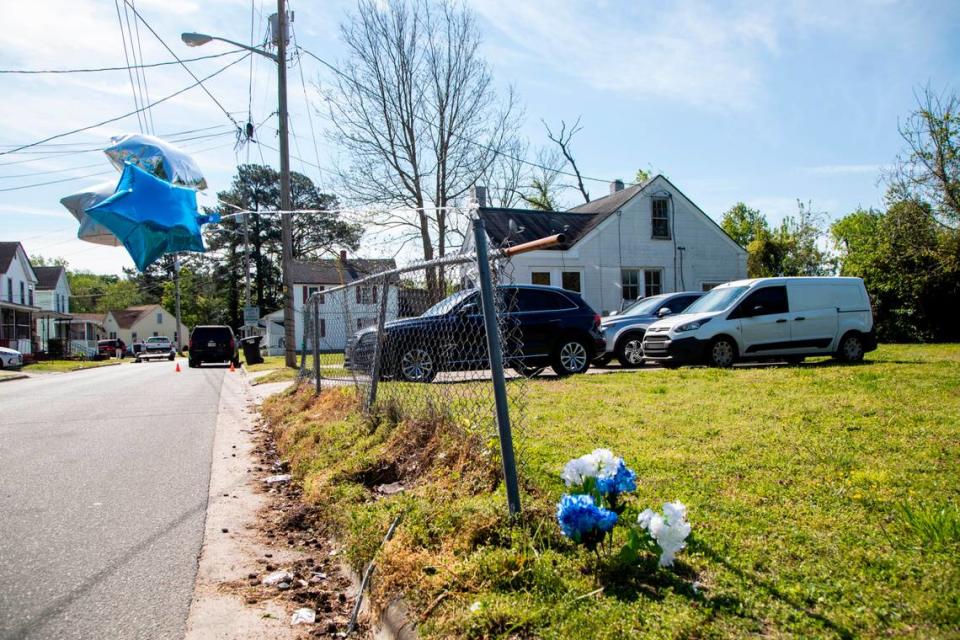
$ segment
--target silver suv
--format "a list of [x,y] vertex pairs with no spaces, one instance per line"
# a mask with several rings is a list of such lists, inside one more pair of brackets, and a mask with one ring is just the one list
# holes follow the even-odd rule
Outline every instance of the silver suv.
[[702,292],[686,291],[647,297],[636,301],[619,313],[602,319],[601,324],[601,331],[606,342],[606,352],[596,360],[596,364],[607,365],[615,356],[623,367],[634,368],[641,366],[644,362],[642,344],[646,329],[653,323],[666,316],[681,313],[685,308],[704,295]]

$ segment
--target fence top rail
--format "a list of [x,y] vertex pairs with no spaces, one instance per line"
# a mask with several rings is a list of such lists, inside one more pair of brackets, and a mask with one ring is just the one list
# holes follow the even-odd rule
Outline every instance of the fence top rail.
[[[312,293],[304,303],[311,304],[317,300],[323,295],[328,295],[352,288],[372,283],[380,283],[387,279],[406,273],[437,267],[475,262],[477,258],[477,252],[469,252],[450,255],[428,261],[415,262],[405,266],[372,274],[353,281],[325,289],[321,292]],[[509,247],[505,247],[489,252],[488,257],[492,259],[517,255],[525,252],[548,248],[565,242],[565,234],[558,234]]]

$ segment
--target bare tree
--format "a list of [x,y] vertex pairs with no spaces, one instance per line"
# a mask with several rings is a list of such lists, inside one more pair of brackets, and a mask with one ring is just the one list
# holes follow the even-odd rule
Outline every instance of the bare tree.
[[555,135],[548,124],[545,121],[541,120],[546,130],[548,138],[558,146],[566,162],[571,168],[576,178],[577,183],[576,187],[580,192],[585,202],[589,204],[590,200],[589,192],[585,188],[583,179],[572,152],[571,147],[571,142],[573,138],[582,128],[580,123],[581,119],[579,116],[568,131],[565,121],[561,121],[561,127],[559,132]]
[[[340,28],[348,55],[327,96],[333,123],[332,136],[349,158],[349,166],[341,171],[342,193],[362,205],[377,205],[385,211],[371,219],[383,229],[399,231],[400,242],[418,241],[424,260],[445,256],[463,218],[452,214],[451,207],[486,173],[513,138],[521,112],[511,89],[502,100],[495,90],[489,67],[479,53],[480,36],[474,16],[463,4],[450,0],[359,0],[356,12]],[[428,272],[428,287],[443,291],[442,275]]]
[[559,194],[569,186],[558,183],[565,162],[559,150],[550,148],[542,148],[537,152],[535,167],[529,177],[529,187],[523,193],[521,197],[526,204],[534,209],[545,211],[556,211],[559,206]]
[[907,146],[897,158],[894,167],[886,176],[893,199],[914,199],[931,203],[941,223],[955,228],[960,222],[960,96],[953,93],[939,94],[928,85],[916,96],[917,108],[897,129]]
[[493,206],[503,208],[513,208],[524,200],[523,195],[528,175],[526,159],[529,151],[529,142],[518,139],[507,144],[503,152],[483,175],[479,182],[487,187],[487,200]]

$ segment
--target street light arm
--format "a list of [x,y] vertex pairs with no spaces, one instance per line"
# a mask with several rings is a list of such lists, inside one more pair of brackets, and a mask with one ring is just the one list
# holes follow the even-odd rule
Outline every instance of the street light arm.
[[238,47],[245,50],[261,55],[270,59],[275,63],[279,63],[279,59],[277,55],[259,48],[250,46],[236,41],[221,37],[204,34],[184,33],[181,37],[184,42],[189,46],[199,46],[213,40],[221,41]]

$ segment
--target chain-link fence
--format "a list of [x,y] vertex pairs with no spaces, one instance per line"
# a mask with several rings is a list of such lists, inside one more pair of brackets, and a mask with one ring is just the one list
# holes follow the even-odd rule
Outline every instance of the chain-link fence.
[[[526,379],[543,369],[525,362],[522,336],[516,313],[516,298],[509,252],[483,245],[475,252],[370,274],[308,296],[302,314],[301,377],[312,379],[319,393],[328,387],[349,386],[356,390],[362,409],[369,414],[386,409],[408,416],[424,414],[439,415],[465,429],[510,440],[511,424],[522,450]],[[474,238],[487,240],[481,224]],[[505,456],[514,457],[512,448]]]

